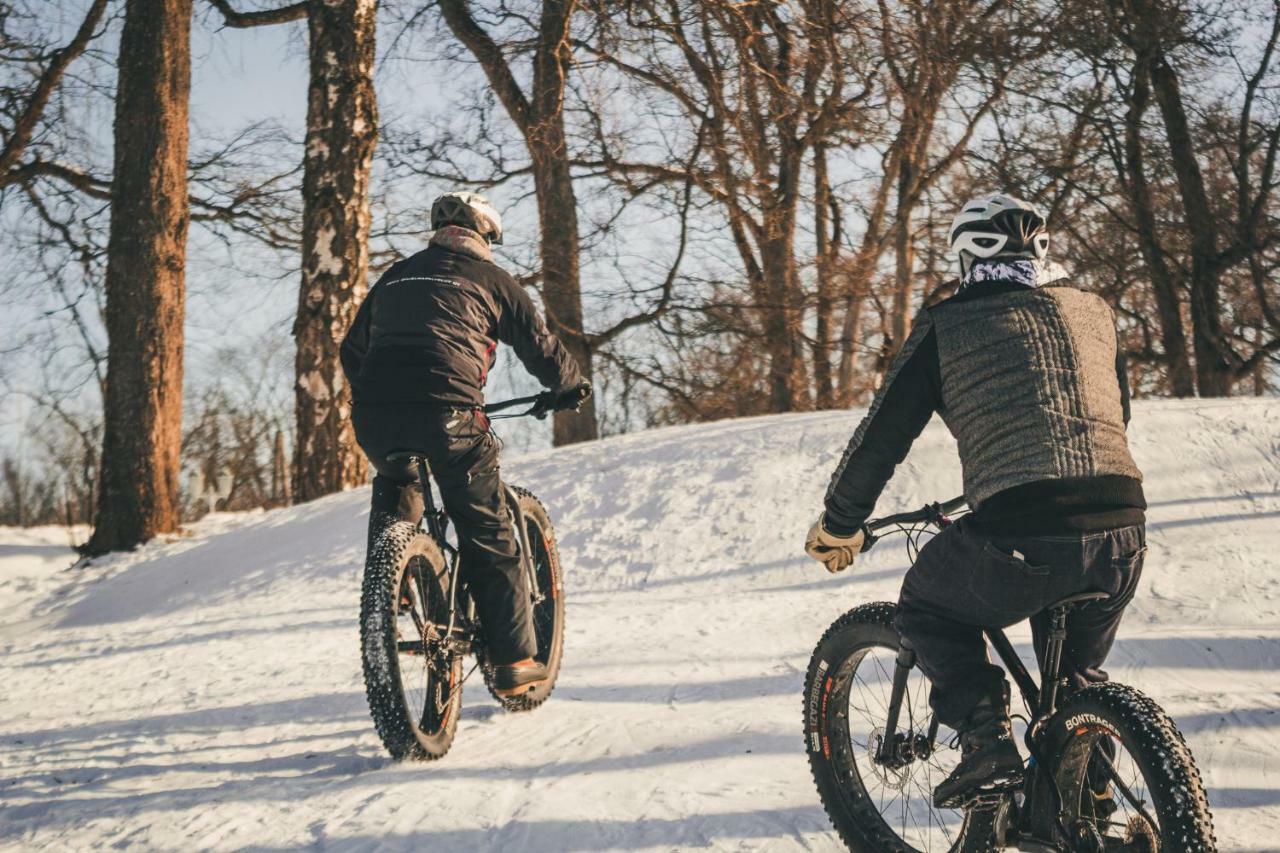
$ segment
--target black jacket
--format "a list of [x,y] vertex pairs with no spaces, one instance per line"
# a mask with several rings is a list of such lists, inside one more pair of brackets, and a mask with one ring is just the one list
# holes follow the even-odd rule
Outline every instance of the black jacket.
[[392,266],[368,292],[341,347],[341,361],[356,403],[371,405],[423,404],[465,407],[483,404],[483,387],[494,362],[497,342],[510,344],[528,371],[546,387],[557,391],[574,386],[582,380],[576,362],[559,340],[550,332],[527,294],[510,275],[492,263],[434,245]]
[[1145,505],[1140,474],[1129,454],[1124,432],[1129,419],[1129,393],[1122,354],[1117,344],[1112,313],[1099,298],[1069,288],[1049,287],[1038,290],[1010,281],[986,281],[968,286],[952,298],[923,311],[843,457],[827,491],[824,524],[833,533],[849,535],[866,520],[895,469],[935,412],[940,413],[958,442],[967,494],[977,522],[993,535],[1040,535],[1109,529],[1143,522]]

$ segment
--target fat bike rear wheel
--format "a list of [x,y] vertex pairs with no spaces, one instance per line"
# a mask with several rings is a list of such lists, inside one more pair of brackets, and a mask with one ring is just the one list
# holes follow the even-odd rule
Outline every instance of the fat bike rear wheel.
[[397,522],[384,533],[369,556],[363,577],[361,608],[361,645],[366,693],[374,725],[385,748],[396,760],[434,760],[446,755],[453,741],[461,706],[462,682],[462,656],[437,641],[447,629],[449,601],[448,578],[444,557],[436,541],[409,522]]
[[1069,695],[1045,727],[1046,754],[1057,756],[1053,774],[1063,801],[1063,826],[1071,835],[1072,850],[1093,853],[1212,853],[1217,849],[1208,801],[1193,756],[1172,720],[1152,699],[1126,685],[1109,683],[1090,686]]
[[507,710],[519,712],[532,710],[543,704],[553,692],[561,666],[564,642],[564,587],[555,531],[545,507],[531,492],[516,486],[513,490],[519,501],[520,515],[524,518],[526,539],[529,545],[539,592],[532,602],[534,627],[538,652],[533,658],[547,667],[548,677],[546,682],[519,696],[502,697],[493,692],[494,668],[481,654],[483,677],[491,693]]
[[892,626],[896,606],[883,602],[861,606],[846,613],[830,626],[813,653],[806,676],[804,709],[806,746],[812,775],[830,821],[849,850],[883,853],[971,853],[994,850],[995,826],[1002,806],[997,803],[964,811],[937,809],[932,805],[932,790],[959,761],[959,751],[948,746],[955,734],[945,727],[935,728],[927,701],[930,685],[920,670],[911,671],[896,733],[889,733],[901,747],[901,758],[889,765],[875,757],[883,737],[900,638]]

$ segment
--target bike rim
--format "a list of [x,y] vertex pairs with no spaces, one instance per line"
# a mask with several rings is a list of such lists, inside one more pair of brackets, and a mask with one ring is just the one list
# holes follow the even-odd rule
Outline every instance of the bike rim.
[[[944,779],[959,761],[959,751],[949,746],[955,734],[945,727],[940,728],[930,753],[895,768],[881,764],[874,758],[888,714],[897,650],[873,645],[856,651],[833,675],[832,697],[838,720],[844,723],[838,732],[840,743],[832,745],[831,761],[855,789],[859,786],[878,813],[884,828],[918,853],[950,850],[963,832],[964,812],[934,808],[932,801],[932,789]],[[918,669],[911,670],[896,732],[900,735],[927,741],[933,714],[928,706],[929,682]]]
[[436,591],[431,564],[423,557],[412,557],[403,572],[396,603],[397,658],[402,696],[411,721],[416,731],[428,736],[438,734],[448,723],[453,685],[453,667],[440,659],[440,653],[433,652],[429,639],[442,603],[436,600]]

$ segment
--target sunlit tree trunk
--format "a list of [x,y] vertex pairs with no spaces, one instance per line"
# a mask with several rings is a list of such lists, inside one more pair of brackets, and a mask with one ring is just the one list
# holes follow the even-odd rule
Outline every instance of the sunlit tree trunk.
[[101,485],[94,532],[85,550],[92,554],[129,548],[177,528],[179,522],[178,481],[181,434],[186,241],[189,221],[187,174],[191,0],[127,0],[119,53],[105,317],[109,346],[105,399]]

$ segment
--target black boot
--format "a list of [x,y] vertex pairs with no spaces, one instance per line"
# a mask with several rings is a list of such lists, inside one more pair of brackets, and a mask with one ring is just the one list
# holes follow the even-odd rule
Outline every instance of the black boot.
[[939,808],[955,809],[963,807],[975,797],[984,794],[1013,790],[1021,783],[1023,776],[1023,763],[1013,738],[1012,727],[1007,711],[1007,700],[995,702],[986,697],[969,715],[960,732],[962,759],[953,772],[934,790],[934,805]]

